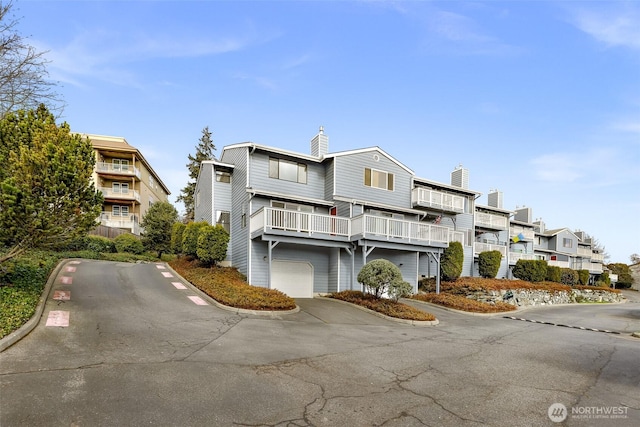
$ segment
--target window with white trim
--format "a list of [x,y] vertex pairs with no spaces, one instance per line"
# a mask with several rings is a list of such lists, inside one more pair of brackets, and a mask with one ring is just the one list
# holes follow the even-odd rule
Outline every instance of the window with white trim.
[[229,234],[230,232],[230,212],[228,211],[217,211],[216,214],[216,225],[221,225]]
[[112,189],[113,193],[118,194],[128,194],[129,190],[129,183],[113,182],[112,185]]
[[572,248],[573,246],[573,240],[570,238],[563,238],[563,247],[566,248]]
[[231,179],[231,175],[229,172],[217,171],[216,172],[216,182],[229,183],[230,183]]
[[129,214],[129,206],[112,205],[112,216],[117,217],[127,217]]
[[364,168],[364,185],[370,187],[382,189],[390,191],[394,191],[394,174],[387,172],[374,169],[370,168]]
[[128,171],[129,169],[129,160],[127,159],[112,159],[112,164],[114,172],[115,171],[120,171],[120,170],[124,171]]
[[303,163],[299,163],[277,158],[269,157],[269,177],[277,179],[305,184],[307,183],[307,165]]

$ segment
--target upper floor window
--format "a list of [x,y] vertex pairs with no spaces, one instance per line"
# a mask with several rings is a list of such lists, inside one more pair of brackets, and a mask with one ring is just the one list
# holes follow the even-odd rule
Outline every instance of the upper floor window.
[[573,240],[570,238],[563,238],[563,247],[566,248],[572,248],[573,244]]
[[149,175],[149,184],[152,189],[155,187],[155,180],[153,176],[151,175]]
[[395,190],[394,189],[394,174],[369,168],[365,168],[364,173],[364,185],[369,187],[373,187],[391,191]]
[[295,182],[306,184],[307,182],[307,164],[299,163],[276,158],[269,158],[269,177],[272,178]]
[[230,233],[230,212],[226,211],[217,211],[216,214],[216,225],[220,225],[228,232],[226,233]]
[[129,169],[129,160],[125,159],[112,159],[113,170],[116,171],[120,171],[120,170],[124,171],[128,171]]
[[216,181],[219,182],[226,183],[230,183],[231,178],[231,174],[227,172],[217,171],[216,172]]

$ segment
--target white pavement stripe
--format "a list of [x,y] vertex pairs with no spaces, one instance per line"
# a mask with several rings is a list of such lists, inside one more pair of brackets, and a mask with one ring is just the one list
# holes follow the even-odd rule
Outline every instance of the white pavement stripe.
[[165,269],[165,266],[160,264],[156,264],[156,268],[159,269]]
[[179,282],[172,282],[172,285],[177,289],[187,289],[187,287],[183,284]]
[[174,277],[170,272],[162,272],[162,274],[165,278],[169,278]]
[[188,298],[197,305],[209,305],[208,303],[201,298],[197,296],[189,296]]
[[69,311],[51,311],[48,316],[46,326],[61,327],[69,327]]
[[54,293],[53,299],[56,300],[62,301],[66,301],[70,300],[70,291],[59,290],[55,290]]

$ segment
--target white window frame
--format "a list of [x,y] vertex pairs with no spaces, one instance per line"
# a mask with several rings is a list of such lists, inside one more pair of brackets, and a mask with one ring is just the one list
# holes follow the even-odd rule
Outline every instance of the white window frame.
[[[269,157],[269,177],[271,178],[283,180],[291,182],[295,182],[303,184],[307,184],[308,180],[307,181],[308,168],[306,164],[273,157]],[[285,176],[287,175],[282,173],[285,172],[287,167],[296,168],[296,178]]]
[[231,183],[231,174],[228,172],[220,171],[216,171],[216,182],[227,183]]
[[367,166],[364,170],[364,185],[368,187],[380,189],[388,191],[394,191],[395,183],[395,177],[393,173],[380,170],[373,168],[369,168]]

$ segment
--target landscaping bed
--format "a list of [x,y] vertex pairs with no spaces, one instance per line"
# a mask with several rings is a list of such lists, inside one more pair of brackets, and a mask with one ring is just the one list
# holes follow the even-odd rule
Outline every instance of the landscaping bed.
[[431,303],[458,310],[477,313],[495,313],[512,311],[516,310],[517,306],[502,302],[497,302],[493,304],[473,300],[461,295],[457,295],[446,293],[434,294],[436,293],[423,293],[412,296],[412,299]]
[[383,298],[378,298],[373,295],[357,291],[343,291],[327,295],[328,297],[341,300],[367,308],[390,317],[407,320],[422,321],[435,321],[436,317],[432,314],[415,308],[403,303]]
[[220,303],[231,307],[251,310],[276,311],[291,310],[296,308],[295,300],[280,291],[251,285],[247,283],[245,277],[234,268],[228,267],[212,267],[208,268],[200,266],[198,260],[190,260],[184,256],[168,262],[170,266],[183,277],[195,286]]

